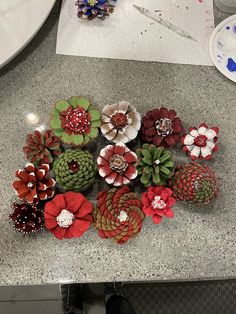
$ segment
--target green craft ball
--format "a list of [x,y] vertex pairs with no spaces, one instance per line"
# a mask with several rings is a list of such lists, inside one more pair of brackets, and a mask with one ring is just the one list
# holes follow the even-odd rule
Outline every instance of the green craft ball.
[[70,149],[60,155],[53,165],[53,170],[55,177],[57,183],[66,191],[81,191],[86,189],[94,182],[97,170],[97,168],[92,156],[89,151],[78,149]]
[[144,144],[141,148],[137,150],[138,162],[137,171],[138,169],[138,175],[140,175],[140,179],[141,183],[145,186],[156,185],[168,185],[168,179],[173,175],[174,165],[172,154],[169,150],[167,150],[162,147],[157,147],[152,144]]

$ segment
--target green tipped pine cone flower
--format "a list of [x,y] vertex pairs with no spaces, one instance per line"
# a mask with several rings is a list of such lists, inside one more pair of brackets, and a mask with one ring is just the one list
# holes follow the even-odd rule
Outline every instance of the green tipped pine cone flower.
[[140,181],[144,186],[157,185],[166,185],[169,178],[173,175],[174,161],[173,163],[172,153],[168,150],[167,150],[162,147],[157,147],[152,144],[144,144],[141,148],[137,150],[137,155],[139,160],[137,168],[138,172],[138,175],[141,175]]
[[96,165],[93,160],[92,156],[89,151],[78,149],[68,150],[59,156],[59,158],[54,162],[53,167],[53,171],[55,175],[56,181],[64,190],[69,191],[67,190],[74,191],[81,191],[87,189],[94,181],[97,169]]
[[68,101],[62,100],[57,102],[54,107],[51,114],[50,125],[53,132],[59,139],[65,143],[74,145],[79,146],[86,144],[90,141],[98,136],[99,132],[99,127],[101,126],[100,113],[97,109],[90,105],[90,103],[88,99],[84,97],[71,97]]
[[171,187],[173,191],[173,197],[181,201],[185,201],[191,204],[201,204],[206,205],[219,195],[219,187],[217,178],[215,174],[210,167],[196,163],[189,163],[184,165],[177,168],[174,175],[171,179]]

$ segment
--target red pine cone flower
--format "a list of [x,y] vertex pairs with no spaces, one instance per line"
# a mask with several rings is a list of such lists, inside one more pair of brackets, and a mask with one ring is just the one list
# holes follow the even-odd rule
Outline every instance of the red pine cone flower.
[[143,117],[141,130],[142,136],[142,140],[145,142],[151,143],[159,147],[159,146],[168,147],[176,145],[180,140],[182,130],[183,132],[183,128],[180,118],[176,117],[176,113],[173,109],[169,110],[164,107],[150,111]]
[[159,224],[164,216],[168,217],[169,218],[173,218],[174,214],[171,207],[175,205],[176,201],[172,196],[173,192],[170,188],[166,188],[163,186],[150,186],[147,191],[148,192],[142,193],[142,198],[143,210],[146,215],[147,216],[151,216],[153,221],[155,224]]
[[40,132],[36,130],[32,134],[28,134],[26,140],[26,142],[27,146],[23,146],[23,150],[26,155],[27,160],[28,160],[32,163],[41,164],[45,163],[50,164],[53,162],[53,156],[57,156],[61,154],[62,152],[60,148],[60,142],[56,136],[55,136],[51,130],[49,130],[45,131],[44,135]]
[[16,173],[17,180],[13,182],[13,188],[15,189],[16,193],[20,199],[29,202],[27,203],[32,203],[37,204],[41,200],[45,200],[53,196],[54,192],[53,188],[56,182],[52,178],[48,178],[49,164],[43,164],[39,167],[35,167],[32,163],[28,163],[23,170],[21,169],[17,170]]
[[44,209],[45,225],[48,230],[58,239],[80,237],[88,230],[92,222],[92,217],[91,213],[93,209],[92,203],[87,200],[81,193],[71,192],[67,192],[64,194],[59,194],[54,197],[51,201],[47,202]]
[[136,162],[137,164],[137,155],[128,148],[124,143],[118,143],[114,145],[108,145],[100,151],[100,155],[97,160],[99,175],[109,184],[113,184],[114,186],[118,186],[128,184],[137,177]]
[[13,203],[12,208],[13,208],[13,212],[9,217],[10,220],[14,222],[14,229],[18,231],[25,234],[36,233],[42,229],[43,225],[43,213],[42,209],[37,208],[37,206],[33,204],[25,203],[20,204],[16,203]]
[[103,238],[113,238],[118,244],[122,244],[128,241],[132,237],[140,232],[142,227],[142,222],[145,216],[142,210],[142,204],[135,193],[130,192],[129,188],[126,186],[118,189],[114,188],[107,191],[103,191],[99,193],[97,198],[98,202],[96,211],[94,212],[95,226],[99,231],[99,235]]

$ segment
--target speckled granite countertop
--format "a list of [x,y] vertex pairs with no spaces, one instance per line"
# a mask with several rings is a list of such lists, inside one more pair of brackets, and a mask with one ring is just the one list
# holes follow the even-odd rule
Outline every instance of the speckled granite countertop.
[[[111,281],[188,280],[214,278],[229,278],[236,277],[236,163],[235,159],[236,143],[235,123],[236,119],[236,91],[235,84],[226,79],[213,67],[178,65],[127,61],[94,59],[56,55],[55,48],[59,9],[55,7],[52,13],[40,32],[25,50],[11,63],[0,71],[0,174],[1,181],[0,190],[0,284],[43,284],[63,282],[96,282]],[[56,100],[69,97],[76,94],[86,95],[100,108],[106,104],[125,99],[138,107],[143,112],[156,106],[167,106],[175,108],[183,119],[186,127],[206,120],[211,125],[221,126],[220,141],[221,150],[210,164],[217,172],[220,179],[221,189],[221,196],[209,208],[194,208],[179,204],[175,208],[175,219],[167,220],[158,226],[152,224],[148,218],[145,222],[142,233],[124,246],[115,245],[112,241],[100,239],[96,232],[92,229],[80,239],[75,239],[68,241],[58,241],[49,233],[44,231],[34,237],[25,237],[13,231],[8,219],[11,203],[15,198],[11,185],[16,168],[24,166],[25,159],[22,150],[26,134],[34,129],[35,125],[28,124],[26,118],[28,113],[35,113],[39,118],[37,125],[47,123],[51,106]],[[182,153],[174,151],[178,162],[187,160]]]

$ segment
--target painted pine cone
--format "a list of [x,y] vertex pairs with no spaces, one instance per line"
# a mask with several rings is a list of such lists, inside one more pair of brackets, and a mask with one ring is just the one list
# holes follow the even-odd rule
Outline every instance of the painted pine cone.
[[188,164],[181,166],[177,168],[175,173],[171,180],[171,187],[173,190],[173,197],[179,200],[187,202],[191,204],[201,204],[206,205],[219,195],[219,187],[217,178],[215,174],[209,166],[195,163],[188,163]]
[[94,181],[97,169],[97,168],[93,160],[92,156],[89,151],[78,149],[68,150],[59,156],[59,158],[54,162],[53,167],[53,171],[55,175],[57,183],[61,185],[64,190],[81,191],[87,189]]
[[28,134],[26,139],[26,143],[27,145],[23,147],[23,150],[26,155],[27,160],[34,164],[39,165],[44,163],[51,164],[53,161],[53,156],[57,156],[61,154],[62,152],[60,148],[60,142],[57,137],[53,134],[51,130],[47,130],[44,134],[36,130],[32,134]]
[[94,212],[94,216],[95,226],[99,231],[99,235],[103,238],[112,238],[119,244],[123,244],[129,240],[132,237],[141,231],[143,221],[145,216],[142,210],[142,204],[135,193],[130,192],[129,187],[122,187],[118,189],[115,188],[105,191],[100,192],[98,196],[98,201],[97,208]]
[[112,12],[112,6],[109,5],[109,0],[77,0],[76,4],[78,7],[78,12],[77,14],[79,18],[82,18],[87,20],[91,20],[97,17],[98,18],[102,19],[109,15],[110,12]]
[[137,168],[138,172],[138,175],[142,175],[141,176],[140,180],[142,184],[146,186],[155,185],[166,185],[169,179],[173,174],[174,163],[173,159],[172,154],[169,150],[167,150],[162,147],[157,147],[152,144],[144,144],[141,148],[137,150],[137,155],[139,160]]
[[163,107],[162,108],[149,111],[143,118],[142,121],[141,133],[142,139],[145,142],[151,143],[159,147],[159,146],[168,147],[176,145],[180,141],[180,137],[183,130],[183,127],[180,119],[176,116],[176,112],[173,109],[169,110]]
[[39,232],[43,227],[43,210],[37,207],[37,205],[31,204],[24,202],[20,204],[18,203],[13,203],[12,206],[13,211],[11,215],[10,213],[9,219],[14,223],[14,229],[24,234],[28,234],[35,233]]

